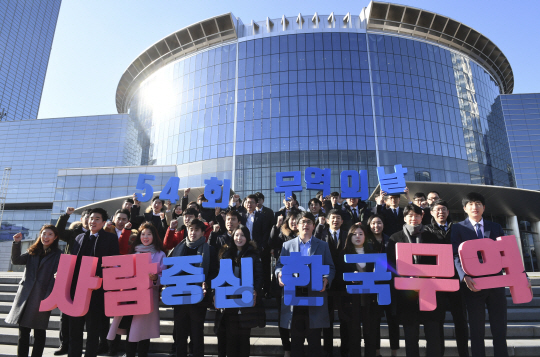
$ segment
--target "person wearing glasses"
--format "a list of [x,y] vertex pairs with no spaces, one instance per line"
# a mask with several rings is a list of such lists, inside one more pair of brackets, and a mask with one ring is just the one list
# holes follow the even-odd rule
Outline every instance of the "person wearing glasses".
[[[442,292],[444,304],[444,309],[451,312],[455,328],[455,333],[458,352],[460,357],[468,357],[468,331],[467,318],[462,294],[460,290],[453,292]],[[431,210],[431,223],[426,226],[426,230],[434,234],[437,238],[436,243],[443,244],[451,244],[451,233],[453,224],[449,218],[449,210],[447,202],[439,199],[431,203],[430,212]],[[442,350],[444,355],[444,321],[442,321],[440,327]],[[454,279],[458,279],[457,269],[455,270]]]
[[[282,298],[281,303],[280,326],[289,329],[291,334],[291,357],[302,357],[306,355],[312,357],[321,357],[321,333],[323,328],[331,327],[328,311],[328,299],[326,291],[330,286],[335,274],[335,269],[328,243],[314,237],[313,232],[315,225],[315,218],[311,212],[302,212],[297,217],[298,237],[283,243],[280,257],[276,267],[275,274],[281,287],[285,286],[281,280],[282,262],[282,257],[291,255],[291,252],[300,252],[302,256],[322,255],[322,265],[329,265],[329,275],[323,275],[323,288],[319,291],[312,291],[311,284],[306,289],[300,288],[301,292],[297,292],[297,296],[322,297],[324,302],[322,306],[286,306]],[[307,353],[304,353],[304,339],[308,341]]]

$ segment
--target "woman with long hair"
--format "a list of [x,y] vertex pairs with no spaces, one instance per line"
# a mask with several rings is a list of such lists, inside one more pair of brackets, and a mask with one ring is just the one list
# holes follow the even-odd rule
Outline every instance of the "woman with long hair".
[[[372,319],[371,324],[375,330],[376,355],[380,357],[380,326],[382,317],[385,315],[388,325],[390,345],[392,356],[397,356],[397,351],[399,348],[399,323],[396,316],[393,312],[392,305],[379,305],[376,296],[371,296],[369,305],[370,311],[369,315]],[[386,253],[386,248],[389,241],[389,236],[383,233],[384,227],[384,222],[382,216],[376,214],[369,217],[367,224],[369,228],[366,241],[365,248],[365,253]],[[374,264],[367,264],[367,272],[373,272]]]
[[231,259],[233,268],[234,275],[239,278],[242,276],[242,258],[252,258],[254,301],[253,306],[248,307],[219,309],[216,314],[214,329],[217,335],[221,324],[225,324],[226,336],[226,357],[246,357],[250,355],[250,337],[251,329],[258,326],[264,327],[265,313],[262,304],[263,270],[259,252],[255,243],[251,238],[249,229],[245,226],[241,225],[233,232],[233,240],[230,245],[224,245],[219,253],[220,263],[225,259]]
[[[295,238],[298,233],[296,218],[302,212],[294,208],[289,211],[289,212],[286,218],[284,220],[283,216],[278,216],[276,224],[272,227],[269,240],[269,246],[272,250],[273,256],[277,261],[279,259],[283,243]],[[274,296],[276,297],[278,310],[278,326],[284,352],[284,357],[290,357],[291,349],[290,334],[290,330],[282,327],[280,327],[281,301],[283,294],[283,288],[279,286],[274,274],[272,274],[274,291]]]
[[23,237],[22,233],[18,233],[13,237],[14,241],[12,247],[11,260],[13,265],[26,265],[25,270],[10,312],[5,321],[11,324],[19,324],[19,333],[17,357],[28,357],[31,328],[34,329],[34,341],[31,357],[42,357],[45,345],[47,328],[51,312],[49,311],[39,312],[40,302],[47,298],[52,291],[61,254],[58,244],[58,237],[59,233],[56,227],[52,225],[44,225],[41,229],[38,237],[34,243],[25,253],[21,255],[21,241]]
[[[346,285],[355,285],[355,282],[347,282],[341,279],[341,284],[336,288],[343,293],[340,306],[338,311],[340,320],[347,324],[349,337],[349,356],[360,357],[361,353],[360,345],[363,331],[365,354],[366,357],[376,357],[374,335],[369,317],[369,294],[350,294],[346,293]],[[361,223],[357,223],[352,225],[348,232],[345,244],[336,263],[336,270],[339,274],[356,272],[361,273],[367,271],[365,263],[350,262],[353,256],[359,254],[365,254],[365,247],[367,232],[366,227]],[[345,263],[345,255],[349,256],[349,263]]]
[[110,340],[114,340],[117,334],[127,334],[126,357],[134,357],[137,352],[139,357],[147,357],[151,338],[160,338],[160,332],[159,306],[160,298],[160,281],[161,271],[166,268],[163,264],[164,255],[162,241],[154,225],[149,222],[145,222],[139,227],[137,235],[130,247],[129,254],[151,253],[152,263],[158,263],[158,274],[149,274],[149,280],[152,282],[154,307],[151,313],[143,315],[125,316],[116,316],[113,320],[107,338]]

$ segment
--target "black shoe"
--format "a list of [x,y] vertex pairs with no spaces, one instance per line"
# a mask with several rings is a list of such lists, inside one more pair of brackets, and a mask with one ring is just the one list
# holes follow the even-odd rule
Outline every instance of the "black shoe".
[[117,347],[115,346],[111,346],[111,347],[108,352],[107,355],[110,356],[116,356],[118,353],[119,352]]
[[59,349],[55,350],[53,354],[56,356],[64,355],[68,354],[68,347],[66,346],[61,346]]
[[108,344],[104,343],[102,344],[100,344],[97,351],[97,355],[108,355],[109,349]]

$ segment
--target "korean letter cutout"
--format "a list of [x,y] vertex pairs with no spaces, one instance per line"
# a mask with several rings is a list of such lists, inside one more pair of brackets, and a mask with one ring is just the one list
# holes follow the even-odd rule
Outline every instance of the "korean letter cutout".
[[281,272],[281,279],[284,285],[284,304],[296,306],[322,306],[324,302],[324,297],[306,297],[296,296],[296,287],[307,287],[311,283],[311,290],[316,291],[322,290],[323,286],[323,276],[329,274],[330,266],[322,264],[322,256],[318,255],[308,256],[302,256],[300,252],[291,252],[291,256],[281,256],[280,258],[283,265]]
[[165,305],[176,305],[195,304],[200,302],[204,297],[203,290],[201,286],[194,284],[205,282],[205,277],[203,267],[197,267],[192,264],[202,264],[203,257],[200,255],[195,255],[191,256],[171,257],[163,259],[164,264],[170,267],[162,272],[161,283],[168,286],[162,291],[162,300]]
[[101,286],[102,278],[96,277],[95,274],[99,258],[95,257],[83,256],[81,262],[77,284],[73,301],[70,293],[77,257],[76,255],[72,255],[62,254],[61,256],[53,289],[51,293],[46,299],[41,301],[39,311],[51,311],[57,307],[65,314],[73,317],[84,316],[88,312],[92,291],[97,289]]
[[[212,280],[212,285],[215,289],[215,308],[236,308],[249,307],[253,306],[254,299],[253,292],[253,263],[252,258],[242,258],[241,261],[242,268],[241,273],[241,279],[235,276],[233,271],[232,260],[230,259],[220,259],[220,268],[218,276]],[[232,298],[228,298],[231,296],[236,296]],[[221,286],[226,284],[229,286]]]
[[384,167],[377,167],[377,172],[381,191],[385,191],[388,195],[396,194],[400,194],[405,192],[406,184],[404,176],[407,172],[407,168],[403,168],[401,164],[397,165],[394,165],[395,172],[387,174],[385,172]]
[[[409,277],[399,277],[395,278],[395,288],[399,290],[419,290],[419,305],[421,311],[433,311],[437,306],[436,291],[455,291],[459,290],[459,279],[433,279],[432,277],[442,278],[454,276],[454,270],[452,246],[448,244],[396,243],[396,268],[398,274],[402,276],[411,276]],[[437,265],[417,264],[413,264],[413,255],[424,256],[437,256]]]
[[[533,297],[531,291],[528,286],[528,281],[523,264],[515,236],[512,235],[500,237],[495,241],[488,238],[471,240],[461,243],[459,250],[459,254],[462,266],[466,274],[474,277],[475,284],[478,289],[486,289],[502,287],[509,287],[512,298],[514,304],[527,303],[531,301]],[[499,273],[503,268],[506,275],[501,275],[486,277],[475,277],[479,276],[495,274]],[[477,252],[482,252],[483,263],[480,263]]]
[[331,169],[323,169],[312,167],[308,167],[305,171],[305,175],[304,179],[306,183],[306,188],[309,190],[322,190],[325,197],[330,195],[331,187]]
[[115,316],[142,315],[152,312],[154,305],[153,282],[149,279],[149,274],[159,274],[158,263],[152,263],[150,253],[143,253],[141,254],[136,254],[116,256],[107,256],[102,258],[104,268],[103,271],[103,288],[107,291],[105,294],[105,315],[110,317]]
[[[297,192],[302,192],[301,171],[292,171],[290,172],[280,172],[276,173],[276,186],[273,190],[277,193],[285,193],[285,198],[290,198],[295,190]],[[292,180],[285,180],[285,178],[292,178]]]
[[[208,202],[203,202],[202,205],[205,208],[214,208],[219,207],[223,209],[227,208],[229,204],[229,195],[231,187],[231,180],[225,179],[222,181],[216,177],[212,177],[208,180],[204,180],[205,184],[204,195],[208,200]],[[221,202],[216,202],[221,199]]]
[[391,278],[391,273],[387,271],[387,257],[386,253],[378,253],[374,254],[345,254],[345,263],[375,263],[375,268],[373,272],[366,272],[344,273],[344,281],[362,282],[362,285],[346,285],[348,294],[366,294],[373,293],[377,294],[378,304],[381,305],[388,305],[391,303],[390,286],[387,284],[375,284],[375,281],[389,281]]
[[[361,170],[360,172],[353,170],[346,170],[341,172],[340,180],[341,186],[341,198],[357,198],[361,200],[367,200],[369,196],[368,179],[368,175],[367,170]],[[351,179],[351,186],[349,186],[349,176]]]

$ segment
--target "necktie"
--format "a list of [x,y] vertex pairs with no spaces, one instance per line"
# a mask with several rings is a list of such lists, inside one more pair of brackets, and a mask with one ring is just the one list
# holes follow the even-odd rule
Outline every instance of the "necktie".
[[337,232],[334,232],[333,237],[334,235],[334,241],[335,247],[338,247],[338,243]]
[[475,226],[476,227],[476,231],[477,237],[481,239],[484,238],[481,230],[481,226],[478,222]]
[[441,228],[443,232],[445,232],[447,227],[445,226],[447,225],[442,225]]
[[397,209],[393,209],[395,217],[396,216],[397,217],[398,216],[398,212]]
[[356,208],[353,208],[353,214],[355,218],[358,218],[357,213],[357,212]]

